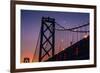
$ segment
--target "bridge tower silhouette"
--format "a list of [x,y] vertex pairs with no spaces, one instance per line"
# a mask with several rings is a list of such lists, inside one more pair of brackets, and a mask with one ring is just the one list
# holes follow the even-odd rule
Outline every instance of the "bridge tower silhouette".
[[[40,30],[37,41],[36,48],[35,48],[32,60],[32,62],[38,61],[39,62],[43,62],[51,60],[55,61],[66,60],[70,59],[69,60],[74,59],[73,60],[80,59],[87,59],[89,57],[89,53],[88,51],[89,50],[88,46],[89,40],[86,40],[87,45],[87,47],[85,43],[85,48],[83,51],[83,48],[84,47],[80,47],[81,44],[82,46],[82,40],[85,41],[84,39],[89,39],[89,24],[87,21],[86,24],[82,24],[78,26],[75,26],[70,28],[66,28],[64,27],[60,24],[56,22],[55,18],[47,17],[42,17],[41,21],[41,25]],[[71,56],[71,57],[68,57],[68,55]],[[77,57],[76,58],[72,59],[74,58],[72,57]],[[63,47],[58,46],[60,45]],[[62,45],[60,44],[61,42],[62,44]],[[85,49],[88,49],[86,51]],[[85,52],[85,53],[82,52],[84,51]],[[86,53],[86,52],[87,51],[87,56]],[[72,48],[70,49],[67,48]],[[74,49],[73,47],[74,45]],[[79,54],[80,53],[82,54]],[[76,56],[73,56],[74,55]]]
[[[40,42],[39,55],[39,62],[41,62],[45,56],[52,57],[54,56],[55,50],[55,19],[54,18],[46,17],[42,17],[41,23],[41,27],[40,31],[41,29],[40,34]],[[49,45],[49,47],[47,47],[45,46]],[[51,50],[51,54],[49,53]]]

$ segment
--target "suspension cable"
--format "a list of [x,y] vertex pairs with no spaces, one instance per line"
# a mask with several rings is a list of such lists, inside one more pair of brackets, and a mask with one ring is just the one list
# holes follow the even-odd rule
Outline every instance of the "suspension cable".
[[40,33],[39,31],[39,34],[36,46],[35,51],[33,56],[32,63],[34,61],[34,57],[35,57],[38,45],[39,41]]
[[55,30],[62,31],[69,31],[76,32],[80,32],[85,33],[90,31],[75,31],[75,29],[81,28],[85,26],[88,26],[89,24],[89,23],[75,27],[73,28],[67,29],[56,22],[55,22],[58,26],[62,28],[63,29],[56,29],[55,27]]

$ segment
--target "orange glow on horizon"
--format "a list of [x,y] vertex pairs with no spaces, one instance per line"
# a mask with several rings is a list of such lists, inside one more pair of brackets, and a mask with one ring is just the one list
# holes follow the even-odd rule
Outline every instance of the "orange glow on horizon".
[[[21,53],[21,63],[23,63],[25,57],[26,58],[26,57],[30,59],[30,64],[32,62],[33,59],[33,62],[37,62],[37,58],[39,57],[35,55],[35,56],[33,56],[33,53],[30,51],[29,50],[24,51]],[[33,57],[34,57],[34,58]]]

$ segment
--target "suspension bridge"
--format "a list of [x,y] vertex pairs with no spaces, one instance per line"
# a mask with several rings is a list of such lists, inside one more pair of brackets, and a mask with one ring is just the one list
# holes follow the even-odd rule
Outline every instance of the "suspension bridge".
[[[57,61],[72,60],[78,60],[89,59],[89,25],[88,21],[86,24],[82,24],[80,25],[79,23],[79,26],[75,26],[70,28],[67,28],[56,22],[56,19],[48,17],[42,17],[41,22],[41,26],[40,31],[38,37],[37,43],[36,46],[34,54],[33,52],[33,57],[32,62],[39,61],[37,62],[50,61]],[[36,55],[37,57],[37,58],[35,57]]]

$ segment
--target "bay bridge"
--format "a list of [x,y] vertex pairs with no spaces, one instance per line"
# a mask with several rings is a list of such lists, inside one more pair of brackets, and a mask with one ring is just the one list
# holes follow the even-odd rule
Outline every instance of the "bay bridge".
[[[89,59],[89,22],[86,22],[86,24],[82,24],[80,25],[79,23],[79,26],[75,26],[70,28],[67,28],[56,22],[56,19],[48,17],[42,17],[41,22],[41,26],[40,31],[38,37],[37,43],[36,46],[34,54],[33,52],[33,57],[32,61],[33,63],[36,59],[39,62],[56,61],[60,61],[75,60],[82,60]],[[38,55],[38,56],[35,60],[35,56]]]

